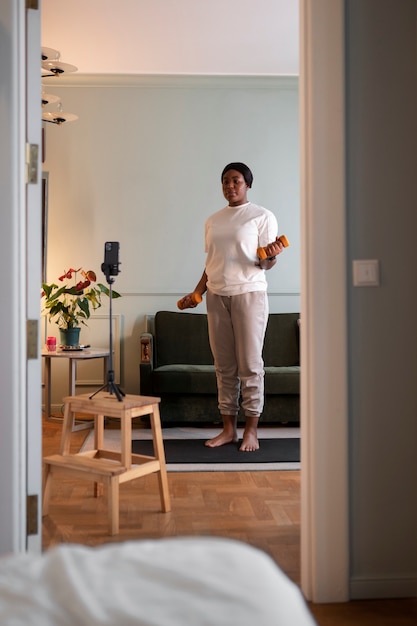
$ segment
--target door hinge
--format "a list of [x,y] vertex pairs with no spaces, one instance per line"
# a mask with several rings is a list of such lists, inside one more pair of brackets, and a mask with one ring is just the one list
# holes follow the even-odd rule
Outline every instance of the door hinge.
[[31,9],[38,10],[39,8],[39,0],[26,0],[26,9]]
[[26,143],[26,184],[37,184],[38,180],[38,164],[39,146],[36,144],[32,144]]
[[38,358],[38,320],[27,320],[27,359],[29,360]]
[[27,495],[27,523],[26,532],[27,536],[32,535],[38,535],[38,495]]

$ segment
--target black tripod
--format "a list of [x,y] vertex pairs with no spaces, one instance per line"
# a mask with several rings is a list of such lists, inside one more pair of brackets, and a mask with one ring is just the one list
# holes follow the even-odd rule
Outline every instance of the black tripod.
[[122,400],[122,396],[125,396],[125,392],[115,383],[113,365],[113,341],[112,318],[112,287],[114,280],[114,275],[118,275],[118,261],[114,262],[106,262],[108,257],[107,253],[110,249],[111,254],[111,246],[117,246],[118,251],[118,242],[107,242],[105,245],[105,261],[102,265],[101,268],[106,277],[107,282],[109,286],[109,296],[110,300],[109,311],[109,368],[107,374],[107,382],[100,388],[90,396],[90,400],[98,393],[103,390],[107,389],[110,394],[114,394],[121,403]]

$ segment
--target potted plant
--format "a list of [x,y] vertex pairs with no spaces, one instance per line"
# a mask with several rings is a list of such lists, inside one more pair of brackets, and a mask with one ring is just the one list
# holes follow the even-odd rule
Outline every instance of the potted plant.
[[[42,313],[58,325],[60,333],[60,344],[66,346],[78,346],[81,324],[87,325],[87,321],[91,315],[91,310],[94,311],[102,306],[101,299],[103,295],[110,296],[110,289],[102,284],[96,282],[96,273],[92,270],[85,271],[81,268],[77,269],[71,268],[63,273],[58,279],[62,285],[42,283],[41,299],[42,303]],[[121,297],[119,293],[112,289],[112,298]]]

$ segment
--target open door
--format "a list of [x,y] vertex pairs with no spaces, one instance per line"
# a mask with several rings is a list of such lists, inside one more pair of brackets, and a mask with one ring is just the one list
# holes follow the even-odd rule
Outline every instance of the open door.
[[[38,8],[27,8],[25,0],[3,0],[0,4],[0,146],[0,199],[2,222],[0,233],[0,261],[2,269],[2,322],[0,326],[1,364],[0,391],[0,502],[0,554],[39,551],[41,547],[40,505],[41,483],[41,380],[40,376],[39,299],[41,256],[40,234],[41,230],[40,158],[36,154],[36,146],[40,146],[41,133],[40,38],[40,12]],[[26,163],[26,153],[34,155],[30,169]],[[28,169],[33,182],[27,183]]]
[[26,315],[28,331],[27,336],[26,390],[27,478],[27,539],[26,543],[28,551],[40,551],[42,534],[41,498],[42,480],[41,472],[42,464],[42,402],[40,340],[40,290],[42,279],[42,152],[41,91],[41,78],[40,67],[41,57],[40,8],[38,0],[27,0],[26,16],[26,153],[30,152],[29,146],[35,146],[36,175],[26,180],[26,237],[25,241],[26,259]]

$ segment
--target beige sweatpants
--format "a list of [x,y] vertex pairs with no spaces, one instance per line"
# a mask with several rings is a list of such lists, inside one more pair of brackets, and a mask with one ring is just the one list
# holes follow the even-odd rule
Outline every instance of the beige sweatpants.
[[260,417],[264,403],[264,373],[262,352],[269,310],[267,292],[256,291],[234,296],[219,296],[208,291],[206,298],[210,344],[214,359],[217,381],[219,410],[222,415],[238,415],[241,395],[245,417]]

